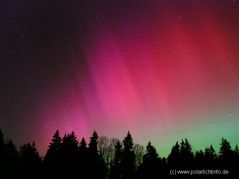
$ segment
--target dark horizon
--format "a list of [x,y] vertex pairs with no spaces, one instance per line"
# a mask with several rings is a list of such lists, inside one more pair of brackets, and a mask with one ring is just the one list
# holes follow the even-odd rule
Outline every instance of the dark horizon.
[[129,130],[134,134],[134,138],[137,143],[146,145],[149,139],[163,155],[167,155],[175,141],[188,137],[195,149],[199,149],[211,144],[219,151],[219,141],[221,137],[227,138],[234,147],[238,143],[239,133],[239,59],[239,1],[234,0],[97,0],[2,0],[0,6],[0,127],[9,138],[14,139],[17,146],[29,141],[35,141],[41,154],[45,152],[51,136],[56,129],[68,133],[75,130],[77,136],[89,138],[95,128],[102,136],[116,136],[123,140],[123,134]]
[[[60,137],[63,138],[63,137],[68,135],[74,133],[75,137],[76,137],[77,141],[82,139],[83,137],[87,143],[87,139],[90,140],[90,136],[89,139],[84,136],[83,135],[80,139],[76,134],[77,134],[76,131],[72,131],[68,133],[66,132],[63,133],[57,129],[54,133],[55,135],[56,131],[59,132]],[[211,146],[213,146],[216,154],[219,154],[220,150],[220,147],[219,148],[217,151],[214,145],[210,144],[207,145],[203,148],[196,149],[191,145],[191,141],[190,140],[190,144],[192,147],[192,151],[194,154],[199,151],[203,150]],[[112,140],[123,141],[121,138],[118,138],[115,136],[111,138],[108,137],[110,136],[101,136],[100,134],[99,138],[101,138],[109,142]],[[18,144],[20,145],[19,146],[15,145],[15,141],[7,136],[3,135],[4,139],[5,142],[9,142],[12,141],[16,147],[17,150],[19,150],[23,144]],[[167,155],[161,155],[160,152],[160,146],[155,147],[155,148],[157,152],[161,157],[166,158],[169,156],[172,148],[169,150]],[[47,148],[45,152],[41,153],[42,152],[38,150],[39,155],[43,160],[47,152],[49,145],[51,141],[49,140],[47,144]],[[33,141],[26,141],[24,144],[33,144],[33,142],[37,149],[42,147],[38,145],[35,140],[31,140]],[[175,140],[171,147],[175,144],[176,143],[180,143],[180,141],[187,140],[189,139],[186,137],[176,141]],[[140,143],[136,143],[136,145],[143,147],[145,149],[146,146],[149,142],[152,144],[151,140],[149,139],[146,145],[141,144]],[[238,147],[239,143],[238,144],[236,143],[233,147],[230,143],[230,145],[232,149],[236,149]],[[218,141],[222,141],[222,139],[226,139],[227,140],[226,138],[222,136]],[[4,134],[2,130],[0,128],[0,133]],[[217,145],[220,146],[220,144],[219,142]],[[52,139],[53,135],[52,135],[50,139]],[[98,130],[93,130],[96,131]]]
[[192,152],[192,147],[188,140],[184,139],[176,143],[172,148],[170,153],[166,158],[160,156],[157,152],[155,147],[149,142],[145,147],[135,143],[129,131],[122,141],[116,138],[112,139],[104,137],[99,137],[95,130],[87,143],[84,137],[78,142],[74,132],[65,135],[61,137],[58,130],[54,134],[50,143],[45,157],[40,157],[35,143],[26,143],[17,150],[12,140],[6,140],[0,129],[0,176],[17,177],[63,177],[77,177],[79,174],[83,177],[96,177],[102,179],[123,179],[142,178],[177,175],[182,176],[238,176],[239,149],[237,145],[233,150],[228,140],[222,138],[221,140],[219,153],[216,153],[212,145],[208,146],[203,150]]

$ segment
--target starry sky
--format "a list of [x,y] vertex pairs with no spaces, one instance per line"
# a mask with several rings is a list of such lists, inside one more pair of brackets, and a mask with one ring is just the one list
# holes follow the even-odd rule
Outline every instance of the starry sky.
[[195,150],[202,149],[211,144],[218,148],[221,138],[225,137],[231,142],[232,146],[239,143],[239,23],[239,1],[234,0],[83,0],[2,0],[0,4],[0,127],[6,136],[13,139],[17,145],[34,140],[41,154],[45,153],[49,142],[55,130],[59,129],[61,133],[75,131],[78,137],[89,137],[94,129],[102,136],[123,138],[129,129],[136,143],[144,145],[150,140],[158,148],[160,155],[167,155],[170,151],[171,146],[178,140],[187,137]]

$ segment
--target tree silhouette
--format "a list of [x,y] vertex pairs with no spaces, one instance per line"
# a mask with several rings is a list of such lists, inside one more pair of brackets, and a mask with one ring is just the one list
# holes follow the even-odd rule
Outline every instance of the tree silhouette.
[[85,138],[82,138],[80,143],[79,146],[79,166],[78,170],[80,170],[79,176],[82,176],[79,178],[87,178],[88,171],[89,173],[90,171],[90,164],[88,160],[89,156],[88,158],[88,151],[87,144],[85,140]]
[[16,172],[17,165],[18,161],[18,152],[16,148],[16,147],[12,141],[11,139],[7,144],[6,142],[5,149],[5,161],[6,161],[5,165],[6,171],[10,172],[11,170],[11,172],[15,171]]
[[146,148],[146,152],[143,157],[143,162],[140,168],[139,169],[139,177],[143,179],[152,178],[153,178],[157,175],[160,170],[161,164],[161,159],[160,159],[156,150],[154,146],[151,145],[151,142],[149,142]]
[[60,136],[58,129],[53,136],[51,143],[49,145],[46,155],[44,159],[44,163],[45,169],[48,175],[53,176],[60,176],[59,171],[60,170],[62,170],[61,166],[61,162],[60,159],[61,155],[60,150],[61,150],[62,140]]
[[5,141],[4,136],[1,130],[0,131],[0,170],[1,175],[5,176],[14,177],[17,172],[18,154],[17,150],[15,146],[12,141],[13,140],[9,140],[8,142]]
[[103,136],[99,137],[98,141],[98,145],[99,155],[102,156],[103,159],[107,168],[108,171],[113,160],[113,154],[114,148],[113,150],[111,143],[110,145],[111,140],[107,137],[106,136]]
[[178,142],[178,140],[175,145],[172,147],[171,152],[168,157],[168,163],[170,167],[179,167],[180,165],[181,160],[181,156],[179,155],[181,155],[180,146]]
[[234,154],[230,144],[229,141],[228,141],[224,138],[222,138],[221,141],[219,155],[219,163],[221,168],[226,168],[232,171],[236,171],[234,170],[235,166],[233,163],[235,162],[234,159]]
[[205,162],[206,164],[204,152],[201,150],[200,150],[196,152],[195,155],[195,165],[193,165],[197,168],[201,168],[200,169],[205,167]]
[[146,148],[146,153],[143,158],[144,163],[157,163],[159,158],[158,153],[156,151],[155,147],[151,145],[151,142],[149,142]]
[[96,131],[95,130],[90,138],[89,147],[88,149],[89,155],[88,161],[90,165],[88,166],[90,166],[88,174],[89,179],[90,178],[95,178],[104,179],[106,176],[107,171],[106,168],[104,161],[101,155],[99,155],[97,147],[98,141],[98,135]]
[[213,166],[216,168],[216,162],[217,156],[214,149],[212,145],[211,144],[209,148],[205,148],[204,157],[204,161],[207,161],[205,162],[204,162],[204,166],[208,167],[209,168]]
[[84,137],[83,137],[80,143],[79,148],[79,152],[83,154],[81,155],[86,155],[87,151],[87,144]]
[[189,143],[187,139],[183,139],[180,144],[178,142],[172,147],[171,152],[168,157],[168,162],[170,167],[182,168],[189,167],[187,168],[192,168],[194,164],[194,155],[192,151],[191,145]]
[[133,149],[135,156],[136,167],[139,167],[142,163],[143,161],[143,157],[145,152],[144,146],[143,146],[139,144],[135,144],[133,147]]
[[239,149],[238,145],[236,145],[234,151],[234,157],[233,158],[237,161],[239,161]]
[[65,134],[63,138],[60,150],[60,156],[61,154],[60,162],[63,167],[63,175],[65,175],[67,177],[73,177],[77,175],[78,156],[78,142],[74,132],[69,133],[71,134]]
[[226,140],[227,139],[222,138],[220,146],[219,158],[225,162],[231,161],[230,160],[232,157],[232,151],[230,143]]
[[185,139],[181,141],[180,146],[180,155],[181,165],[185,167],[185,166],[188,167],[192,167],[194,156],[193,152],[192,151],[191,145],[189,143],[187,139]]
[[99,151],[99,154],[103,156],[104,155],[105,155],[108,145],[109,141],[109,138],[105,136],[100,136],[98,139],[98,143],[97,144],[98,146],[97,147]]
[[205,156],[208,160],[213,161],[216,159],[216,154],[214,149],[212,145],[210,145],[210,147],[205,149]]
[[95,130],[90,138],[89,148],[89,152],[93,155],[97,156],[98,155],[97,146],[97,141],[99,137],[96,131]]
[[234,172],[236,171],[237,173],[239,169],[238,164],[239,166],[239,150],[238,145],[236,145],[234,151],[233,149],[233,154],[231,164],[231,171]]
[[20,173],[23,178],[33,178],[37,176],[41,176],[41,159],[37,150],[34,141],[31,145],[31,143],[24,144],[24,145],[20,147],[19,155]]
[[51,143],[49,145],[48,150],[46,154],[45,161],[46,159],[47,161],[49,156],[49,160],[54,160],[56,159],[58,153],[59,156],[60,147],[61,149],[62,140],[60,136],[58,129],[53,136]]
[[130,179],[134,178],[136,170],[135,155],[133,149],[133,140],[131,135],[129,131],[128,131],[127,135],[124,139],[123,142],[124,146],[122,156],[122,178],[125,179]]
[[109,174],[109,178],[112,179],[121,179],[122,177],[122,144],[121,146],[120,142],[119,140],[115,146],[115,153],[113,163],[110,170]]
[[[0,178],[63,178],[81,178],[104,179],[132,179],[137,178],[141,179],[152,178],[168,177],[171,169],[192,169],[196,170],[201,169],[211,169],[215,170],[228,171],[230,175],[226,176],[238,176],[239,164],[239,150],[237,144],[233,150],[227,139],[222,138],[220,145],[220,152],[217,154],[213,146],[206,147],[204,151],[200,150],[193,153],[191,146],[187,139],[183,139],[180,143],[176,142],[167,158],[160,158],[154,146],[149,142],[146,147],[146,152],[142,146],[134,143],[129,131],[121,143],[118,139],[109,139],[106,137],[99,137],[96,131],[93,132],[88,145],[84,137],[79,144],[74,132],[69,134],[65,134],[63,138],[60,137],[59,131],[55,132],[49,145],[43,164],[34,142],[25,144],[18,151],[12,140],[5,140],[3,134],[0,129]],[[138,163],[136,166],[136,157]]]

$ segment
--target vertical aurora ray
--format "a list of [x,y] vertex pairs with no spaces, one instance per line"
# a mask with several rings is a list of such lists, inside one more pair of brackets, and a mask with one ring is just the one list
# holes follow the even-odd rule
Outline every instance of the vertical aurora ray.
[[[70,87],[64,87],[63,93],[38,106],[38,112],[49,127],[49,136],[57,128],[63,131],[75,130],[79,136],[88,136],[95,128],[100,134],[112,137],[122,137],[129,129],[137,142],[144,144],[149,140],[154,144],[158,146],[161,154],[166,155],[173,143],[183,137],[188,137],[195,148],[203,148],[207,145],[218,143],[221,137],[226,137],[234,144],[238,142],[239,136],[238,130],[239,126],[237,110],[239,106],[239,60],[239,38],[233,35],[239,32],[239,26],[235,16],[239,16],[238,3],[232,5],[228,3],[223,7],[220,3],[213,7],[214,1],[210,2],[204,1],[185,1],[185,4],[162,1],[152,3],[144,8],[136,6],[132,11],[127,11],[124,15],[116,13],[110,17],[110,10],[104,9],[106,13],[101,16],[102,21],[93,17],[89,21],[86,38],[87,42],[84,47],[84,57],[87,62],[85,74],[78,70],[77,62],[72,64],[72,70],[77,77],[73,81],[74,93]],[[151,13],[143,16],[140,10]],[[204,137],[209,139],[203,142]]]

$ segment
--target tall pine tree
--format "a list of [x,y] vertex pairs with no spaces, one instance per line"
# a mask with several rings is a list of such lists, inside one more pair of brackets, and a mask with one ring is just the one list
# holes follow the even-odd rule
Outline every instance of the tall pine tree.
[[60,177],[61,174],[58,172],[60,171],[64,168],[62,168],[61,160],[61,156],[60,149],[61,151],[62,140],[60,136],[58,129],[53,136],[52,139],[52,141],[50,142],[44,161],[45,170],[47,174],[46,178],[48,175],[53,176]]
[[125,137],[123,141],[124,147],[122,157],[122,178],[125,179],[131,179],[135,177],[136,169],[135,155],[133,149],[133,145],[134,145],[132,137],[129,131],[128,132],[126,137]]
[[95,130],[90,138],[90,140],[88,150],[89,159],[88,161],[90,165],[89,165],[90,167],[88,171],[88,178],[93,178],[102,179],[106,178],[106,175],[107,171],[106,166],[102,157],[102,156],[99,155],[97,147],[98,141],[98,135],[96,131]]

